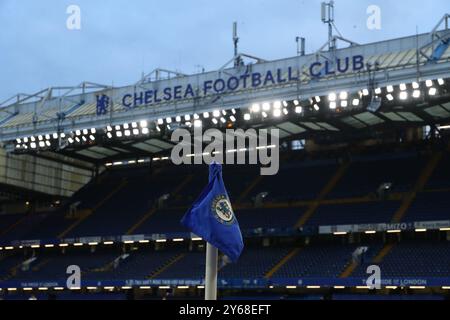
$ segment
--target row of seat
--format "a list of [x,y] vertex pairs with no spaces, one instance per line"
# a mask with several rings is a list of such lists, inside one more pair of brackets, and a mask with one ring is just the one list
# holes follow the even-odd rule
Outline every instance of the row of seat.
[[[376,264],[380,266],[383,279],[391,277],[402,278],[421,277],[450,278],[450,243],[431,241],[403,241],[394,245],[387,255],[380,262],[374,259],[383,247],[381,242],[362,244],[316,243],[298,246],[286,245],[263,246],[248,244],[239,260],[236,264],[230,263],[225,259],[220,260],[219,279],[261,279],[270,274],[270,278],[338,278],[355,259],[355,251],[358,247],[365,246],[367,250],[351,277],[367,277],[366,271],[367,265]],[[21,263],[31,258],[18,252],[2,260],[0,264],[0,278],[24,282],[65,281],[67,277],[67,267],[71,265],[79,265],[82,271],[82,279],[99,281],[105,280],[185,279],[196,280],[204,278],[205,266],[205,255],[204,248],[195,248],[190,250],[186,247],[179,246],[155,250],[149,247],[134,248],[125,253],[115,248],[92,251],[85,249],[72,249],[64,253],[58,250],[39,252],[27,270],[22,270]],[[295,249],[294,253],[280,265],[279,262]]]

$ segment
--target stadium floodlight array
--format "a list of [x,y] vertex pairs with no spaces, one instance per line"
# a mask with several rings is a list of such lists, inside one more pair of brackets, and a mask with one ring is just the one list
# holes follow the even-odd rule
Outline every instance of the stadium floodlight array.
[[273,102],[253,103],[247,112],[243,116],[244,121],[249,121],[253,119],[261,120],[262,119],[274,119],[279,118],[283,116],[287,116],[289,114],[288,103],[287,101],[280,101],[278,100]]
[[237,122],[238,118],[238,108],[234,108],[225,110],[216,109],[211,112],[196,113],[192,114],[178,115],[173,117],[159,118],[156,123],[156,128],[160,133],[164,128],[171,131],[177,128],[199,128],[205,126],[219,127],[223,126],[228,127],[232,127],[233,123]]
[[[340,111],[350,106],[355,107],[359,107],[363,95],[362,91],[355,93],[351,94],[346,91],[340,91],[339,93],[333,92],[329,93],[328,97],[328,101],[329,105],[328,106],[330,110],[335,110]],[[321,99],[316,99],[316,103],[320,103]]]
[[[308,113],[314,113],[323,110],[327,112],[341,112],[348,108],[352,109],[367,106],[373,96],[383,98],[385,103],[411,102],[412,104],[416,100],[423,98],[423,100],[430,99],[437,97],[441,94],[448,93],[448,79],[439,78],[437,79],[430,79],[419,82],[405,83],[401,83],[397,85],[388,85],[385,87],[377,87],[373,89],[365,88],[357,92],[339,91],[333,91],[324,96],[313,96],[303,101],[296,100],[290,101],[283,101],[283,106],[286,108],[293,105],[295,114],[305,115]],[[260,104],[254,104],[250,109],[251,112],[245,115],[247,121],[252,118],[252,113],[258,113],[262,109]],[[279,116],[279,112],[275,115]]]
[[89,128],[91,129],[85,129],[72,131],[68,134],[67,141],[68,145],[79,144],[79,145],[90,144],[94,144],[96,140],[97,129],[93,128]]
[[288,100],[268,102],[255,102],[249,107],[248,111],[243,114],[243,121],[260,121],[269,120],[271,121],[292,116],[297,117],[299,116],[304,117],[310,114],[316,114],[322,110],[328,112],[332,111],[339,113],[348,108],[351,109],[360,108],[362,104],[364,95],[362,91],[353,93],[350,93],[346,91],[342,91],[338,92],[332,92],[325,96],[314,96],[303,99],[299,98],[292,100]]
[[63,145],[90,144],[94,144],[97,139],[97,129],[93,128],[85,129],[72,131],[68,133],[57,133],[42,135],[26,137],[16,139],[15,144],[15,151],[20,152],[50,150],[56,150],[60,149]]
[[118,138],[130,139],[136,137],[148,136],[151,132],[147,119],[141,121],[112,126],[108,124],[107,128],[98,129],[92,128],[79,129],[65,133],[57,133],[19,138],[14,141],[15,149],[16,152],[24,152],[48,150],[58,150],[70,146],[68,147],[87,145],[95,145],[98,140]]
[[109,125],[103,130],[106,135],[107,139],[129,139],[132,137],[138,137],[147,136],[152,132],[149,128],[149,124],[147,120],[142,120],[138,122],[126,123],[119,125]]
[[448,92],[447,84],[449,80],[440,78],[438,79],[429,79],[419,82],[415,81],[411,83],[401,83],[398,85],[389,85],[384,88],[379,87],[374,90],[375,95],[380,98],[384,99],[384,102],[388,104],[401,102],[401,103],[418,101],[436,98],[441,94]]
[[49,134],[19,138],[14,141],[16,151],[26,151],[31,150],[31,151],[39,149],[50,149],[58,145],[60,139],[64,139],[67,135],[64,133],[52,133],[54,134]]
[[35,136],[22,137],[10,142],[16,152],[23,153],[34,152],[40,150],[59,150],[68,147],[94,145],[100,142],[119,140],[134,140],[147,137],[151,135],[160,135],[182,127],[188,129],[213,127],[222,128],[232,128],[247,123],[255,123],[284,121],[288,118],[315,116],[319,113],[338,114],[359,109],[368,108],[374,97],[380,99],[381,105],[390,106],[408,103],[412,104],[438,98],[442,95],[449,93],[449,80],[442,78],[414,81],[410,83],[390,84],[384,87],[364,88],[356,92],[351,92],[344,90],[336,90],[323,95],[315,95],[308,97],[300,97],[290,100],[255,101],[245,107],[228,109],[222,109],[218,108],[211,111],[163,117],[155,120],[144,119],[129,123],[119,124],[111,124],[103,128],[97,129],[93,128],[79,129],[68,132],[58,132]]
[[281,104],[286,112],[280,113],[280,102],[266,103],[255,103],[249,108],[249,112],[244,114],[244,120],[249,121],[256,118],[260,120],[254,115],[262,113],[263,119],[267,118],[268,110],[274,110],[273,118],[278,118],[284,114],[288,115],[291,108],[295,114],[305,116],[316,113],[321,111],[330,113],[331,112],[341,113],[346,109],[352,110],[356,108],[360,108],[367,107],[373,97],[382,98],[384,103],[388,104],[393,103],[404,102],[413,103],[421,98],[424,100],[439,97],[440,94],[448,93],[448,80],[442,78],[425,80],[420,82],[402,83],[395,85],[388,85],[385,87],[377,87],[372,89],[364,88],[358,92],[338,91],[334,91],[322,96],[312,96],[303,100],[298,99],[290,101],[283,101]]
[[[104,128],[96,130],[95,128],[85,129],[79,129],[66,133],[47,135],[45,140],[40,136],[17,139],[16,151],[26,152],[40,150],[57,150],[67,146],[72,147],[79,145],[95,145],[98,141],[119,140],[129,140],[141,138],[153,134],[159,134],[179,128],[185,128],[189,129],[203,127],[232,128],[240,123],[240,121],[247,122],[277,121],[292,115],[297,116],[302,116],[307,112],[318,112],[326,100],[324,97],[315,96],[305,100],[296,99],[291,101],[283,100],[256,102],[249,107],[248,111],[244,111],[239,108],[223,109],[218,108],[208,112],[171,116],[150,121],[144,120],[129,123],[109,125]],[[337,111],[350,105],[359,107],[362,93],[352,95],[346,92],[341,92],[335,97],[339,103],[336,107]]]
[[121,140],[131,140],[146,137],[152,134],[159,134],[163,131],[165,132],[174,130],[181,127],[189,129],[203,127],[208,120],[207,126],[216,126],[230,128],[238,121],[239,115],[237,109],[233,108],[228,110],[215,110],[211,112],[204,112],[200,114],[195,113],[182,116],[168,117],[154,121],[150,121],[145,119],[134,122],[121,124],[107,125],[106,128],[97,129],[93,128],[87,129],[79,129],[65,133],[40,136],[34,136],[17,139],[14,142],[16,152],[26,152],[42,150],[57,150],[62,149],[68,146],[70,147],[88,145],[95,145],[98,141]]

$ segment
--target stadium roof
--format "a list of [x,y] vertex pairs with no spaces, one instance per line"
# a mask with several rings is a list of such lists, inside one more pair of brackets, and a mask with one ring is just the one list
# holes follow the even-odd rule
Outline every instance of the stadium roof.
[[[31,95],[19,94],[0,104],[0,139],[11,152],[35,154],[54,158],[54,153],[97,164],[111,163],[129,156],[136,159],[163,156],[173,147],[169,134],[177,127],[193,128],[196,122],[202,121],[203,127],[234,128],[278,128],[282,139],[303,138],[320,134],[351,134],[368,129],[398,126],[418,126],[444,124],[450,121],[450,29],[420,35],[361,45],[336,37],[332,41],[345,40],[348,46],[340,49],[328,48],[326,43],[317,53],[268,62],[245,54],[238,54],[217,71],[188,75],[158,69],[131,86],[115,87],[86,82],[74,87],[52,87]],[[448,20],[450,16],[445,15],[441,22]],[[244,63],[248,58],[255,62]]]

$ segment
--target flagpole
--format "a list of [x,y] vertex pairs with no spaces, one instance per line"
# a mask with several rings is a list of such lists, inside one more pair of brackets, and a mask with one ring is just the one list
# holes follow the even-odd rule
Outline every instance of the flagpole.
[[207,243],[206,256],[206,264],[205,287],[205,300],[217,300],[217,284],[218,262],[218,249],[209,243]]

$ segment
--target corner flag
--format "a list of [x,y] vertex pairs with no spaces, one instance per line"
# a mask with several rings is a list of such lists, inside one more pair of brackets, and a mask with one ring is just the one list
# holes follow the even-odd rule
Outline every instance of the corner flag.
[[212,163],[209,168],[209,183],[182,219],[181,223],[186,227],[228,256],[233,262],[237,261],[244,247],[243,241],[239,225],[234,213],[226,190],[222,178],[222,166],[216,163]]

